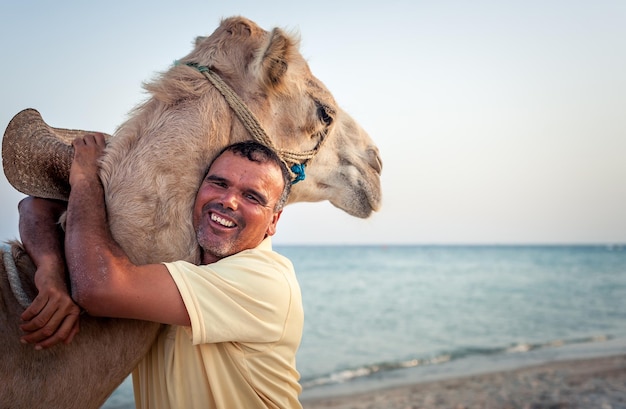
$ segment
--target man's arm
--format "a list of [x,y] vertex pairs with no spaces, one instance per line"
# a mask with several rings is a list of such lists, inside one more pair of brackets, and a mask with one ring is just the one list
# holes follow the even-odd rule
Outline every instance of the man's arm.
[[65,252],[72,285],[72,292],[76,301],[91,315],[124,318],[131,318],[178,325],[190,325],[189,317],[177,287],[164,264],[157,264],[138,266],[132,264],[126,254],[114,240],[108,227],[103,188],[98,176],[98,159],[102,155],[105,145],[104,137],[99,133],[76,139],[73,143],[75,154],[70,173],[71,191],[68,206],[66,229]]
[[24,247],[37,268],[35,275],[35,282],[38,292],[37,296],[21,316],[24,322],[20,327],[26,334],[20,340],[25,343],[35,343],[35,349],[48,348],[60,342],[70,343],[79,330],[79,316],[80,310],[70,297],[66,277],[66,269],[63,251],[63,233],[58,221],[66,206],[65,202],[31,197],[27,197],[20,202],[18,207],[20,216],[19,225],[20,236]]

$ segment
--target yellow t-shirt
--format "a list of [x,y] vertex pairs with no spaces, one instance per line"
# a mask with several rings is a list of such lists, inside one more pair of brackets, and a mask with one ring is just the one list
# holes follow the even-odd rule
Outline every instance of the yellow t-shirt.
[[179,290],[191,320],[191,327],[170,326],[164,331],[133,373],[136,408],[164,409],[219,408],[225,409],[280,408],[301,408],[298,398],[301,388],[295,364],[295,355],[300,343],[303,326],[303,312],[300,290],[291,261],[271,250],[271,242],[268,237],[257,248],[244,251],[209,265],[197,266],[184,261],[165,263]]

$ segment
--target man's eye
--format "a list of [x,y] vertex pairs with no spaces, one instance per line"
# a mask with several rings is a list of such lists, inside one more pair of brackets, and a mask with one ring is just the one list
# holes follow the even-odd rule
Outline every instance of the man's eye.
[[211,181],[210,184],[214,185],[214,186],[223,188],[226,187],[226,183],[219,181]]

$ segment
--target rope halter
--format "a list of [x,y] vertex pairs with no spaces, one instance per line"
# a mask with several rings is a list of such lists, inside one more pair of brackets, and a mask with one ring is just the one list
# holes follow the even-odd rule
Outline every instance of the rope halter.
[[4,266],[9,286],[12,291],[15,298],[23,309],[28,308],[32,301],[28,295],[24,291],[20,277],[20,274],[12,254],[10,246],[7,244],[2,244],[0,247],[0,253],[2,253],[2,262]]
[[[186,63],[185,65],[196,69],[206,77],[212,84],[223,96],[253,139],[275,151],[290,171],[292,175],[292,185],[305,179],[305,171],[306,163],[316,155],[326,137],[326,132],[322,133],[322,137],[316,146],[311,150],[299,152],[281,149],[277,148],[264,130],[254,113],[250,111],[243,101],[228,84],[226,84],[218,74],[206,66],[202,66],[196,63]],[[180,64],[176,61],[175,65]]]

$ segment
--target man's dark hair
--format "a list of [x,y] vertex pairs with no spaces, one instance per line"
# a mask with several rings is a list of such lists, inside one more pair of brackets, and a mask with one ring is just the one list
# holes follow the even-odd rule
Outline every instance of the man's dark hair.
[[224,148],[217,154],[216,158],[228,151],[254,162],[263,163],[270,162],[275,164],[280,168],[283,178],[284,185],[282,193],[274,209],[277,212],[283,209],[289,196],[291,188],[291,174],[284,161],[278,155],[275,151],[265,145],[255,141],[250,140],[232,144]]

